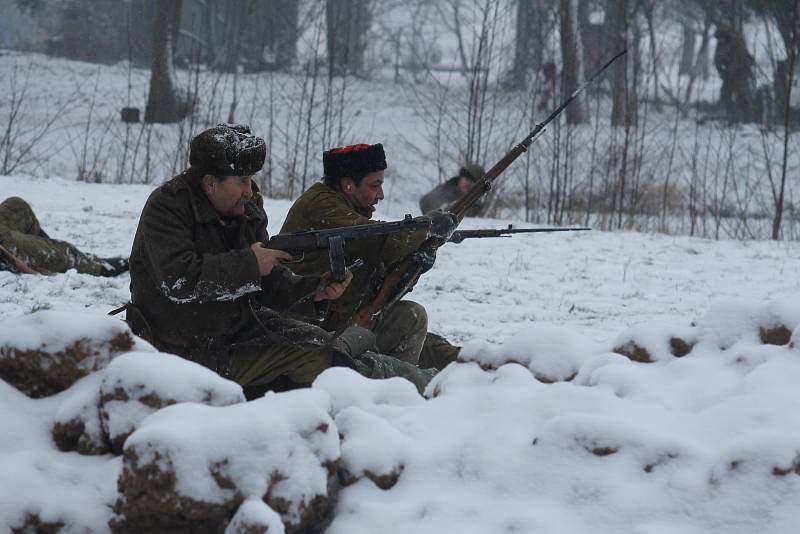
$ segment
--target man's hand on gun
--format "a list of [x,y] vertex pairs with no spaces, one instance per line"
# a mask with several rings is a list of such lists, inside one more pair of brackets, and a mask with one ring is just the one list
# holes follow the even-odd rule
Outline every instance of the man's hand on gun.
[[424,215],[430,218],[431,224],[429,230],[429,239],[422,243],[418,249],[412,255],[412,259],[422,268],[422,273],[426,272],[432,268],[436,259],[436,250],[441,243],[436,243],[437,240],[447,241],[459,223],[457,217],[450,213],[439,210],[433,210]]
[[271,273],[273,269],[283,261],[288,261],[292,260],[292,255],[284,251],[267,248],[263,243],[258,242],[251,244],[250,248],[254,253],[258,262],[259,274],[262,276],[267,276]]
[[[293,256],[285,251],[267,248],[263,243],[257,242],[250,247],[256,256],[260,276],[268,276],[279,263],[293,260]],[[324,300],[335,300],[340,298],[351,281],[353,276],[349,268],[346,273],[346,279],[340,282],[331,282],[331,273],[327,272],[321,276],[319,285],[314,295],[313,301],[318,302]]]
[[317,302],[324,300],[336,300],[340,298],[351,281],[353,277],[352,271],[348,269],[346,272],[346,277],[344,281],[338,282],[331,282],[331,273],[329,272],[324,273],[321,277],[319,286],[314,296],[314,301]]
[[435,237],[447,241],[450,237],[458,224],[458,220],[456,216],[449,212],[438,210],[434,210],[425,214],[425,216],[430,218],[431,222],[429,233],[430,237]]

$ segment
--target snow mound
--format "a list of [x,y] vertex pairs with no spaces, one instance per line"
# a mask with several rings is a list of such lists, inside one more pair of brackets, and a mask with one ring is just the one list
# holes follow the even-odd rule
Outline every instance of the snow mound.
[[103,368],[117,355],[132,350],[153,351],[152,346],[134,336],[125,323],[112,317],[51,311],[40,311],[30,315],[6,319],[0,325],[0,377],[21,391],[32,397],[48,396],[65,390],[81,377]]
[[[182,403],[162,409],[145,419],[125,443],[116,512],[113,529],[130,531],[197,530],[222,531],[240,506],[249,499],[261,500],[280,516],[285,525],[297,530],[318,521],[328,513],[331,496],[329,485],[340,455],[339,440],[330,411],[330,398],[323,391],[307,389],[278,394],[268,393],[265,397],[251,402],[224,407],[213,407],[191,403]],[[241,516],[251,516],[245,509]]]
[[696,343],[700,334],[696,328],[670,325],[662,323],[644,323],[629,328],[615,338],[612,344],[614,352],[627,357],[633,361],[644,363],[651,363],[655,361],[667,361],[675,357],[683,357],[690,353]]
[[763,343],[777,345],[789,344],[792,333],[800,324],[800,294],[766,303],[761,301],[742,299],[729,299],[715,302],[707,312],[696,321],[703,342],[724,350],[730,348],[738,343],[749,344]]
[[124,441],[147,416],[167,406],[183,402],[192,402],[213,406],[225,406],[245,402],[241,386],[220,376],[207,368],[174,355],[161,353],[132,353],[117,357],[105,370],[100,390],[99,410],[102,426],[114,452],[121,453]]
[[552,382],[570,380],[576,375],[581,365],[592,355],[603,350],[601,345],[567,328],[532,324],[523,331],[503,341],[499,345],[481,341],[471,341],[464,345],[458,359],[465,362],[476,361],[482,368],[495,369],[507,363],[518,363],[531,370],[538,380],[548,383]]

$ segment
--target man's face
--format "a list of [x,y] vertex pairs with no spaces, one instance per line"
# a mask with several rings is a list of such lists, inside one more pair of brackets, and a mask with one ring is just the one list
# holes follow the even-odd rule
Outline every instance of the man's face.
[[465,193],[469,191],[475,183],[471,179],[463,176],[460,176],[457,184],[458,188],[461,193]]
[[222,217],[227,217],[244,214],[244,203],[253,196],[251,176],[226,176],[224,180],[220,182],[214,176],[206,175],[203,179],[203,188],[207,196],[218,214]]
[[354,206],[367,210],[371,213],[375,211],[375,207],[379,201],[384,198],[383,188],[384,176],[384,171],[381,170],[367,174],[356,187],[354,183],[350,178],[346,177],[342,178],[341,182],[343,194],[348,197]]

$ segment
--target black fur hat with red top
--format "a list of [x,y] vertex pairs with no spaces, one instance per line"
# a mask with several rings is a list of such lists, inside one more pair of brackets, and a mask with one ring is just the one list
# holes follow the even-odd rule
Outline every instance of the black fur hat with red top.
[[382,144],[355,144],[347,146],[328,150],[323,153],[323,164],[325,177],[330,180],[347,176],[357,182],[370,173],[387,169],[385,153]]

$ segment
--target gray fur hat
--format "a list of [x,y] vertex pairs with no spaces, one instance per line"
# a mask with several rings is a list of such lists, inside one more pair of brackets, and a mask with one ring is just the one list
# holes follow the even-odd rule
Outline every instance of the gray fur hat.
[[221,124],[203,131],[190,141],[190,155],[189,160],[192,168],[204,174],[210,174],[222,176],[244,176],[256,174],[263,166],[266,154],[266,147],[263,139],[252,134],[249,126],[237,124]]

